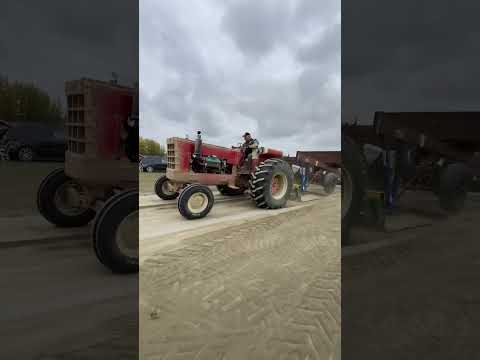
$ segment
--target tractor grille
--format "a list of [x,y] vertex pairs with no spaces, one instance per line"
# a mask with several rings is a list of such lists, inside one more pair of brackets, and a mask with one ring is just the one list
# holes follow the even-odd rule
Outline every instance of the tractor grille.
[[175,169],[176,163],[175,164],[176,159],[175,154],[175,143],[173,143],[169,142],[168,144],[167,142],[167,167],[171,169]]
[[85,99],[83,94],[67,95],[68,111],[68,116],[66,130],[68,140],[67,143],[67,148],[69,152],[81,154],[85,153]]

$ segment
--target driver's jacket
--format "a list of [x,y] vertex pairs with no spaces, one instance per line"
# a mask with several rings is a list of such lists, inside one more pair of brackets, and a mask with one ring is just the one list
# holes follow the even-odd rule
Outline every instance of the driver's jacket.
[[246,158],[252,153],[253,149],[257,149],[259,147],[259,143],[256,139],[252,139],[249,141],[244,143],[243,145],[245,157]]

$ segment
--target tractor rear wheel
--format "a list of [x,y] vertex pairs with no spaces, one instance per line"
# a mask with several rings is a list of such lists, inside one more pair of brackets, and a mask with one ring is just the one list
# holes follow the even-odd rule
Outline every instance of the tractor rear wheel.
[[168,178],[164,175],[157,180],[155,184],[155,192],[161,199],[166,200],[173,200],[177,198],[179,194],[179,193],[173,186]]
[[250,194],[255,202],[257,207],[274,209],[281,208],[285,206],[293,187],[294,177],[293,171],[289,164],[280,159],[268,159],[258,165],[250,180]]
[[93,230],[93,245],[97,259],[114,273],[131,273],[138,272],[138,232],[139,226],[138,197],[138,191],[130,190],[118,194],[112,197],[108,200],[100,211],[95,222]]
[[217,188],[219,192],[223,195],[228,196],[236,196],[244,194],[246,190],[245,188],[237,188],[239,189],[232,188],[227,185],[218,185]]
[[181,193],[177,204],[179,211],[181,215],[190,220],[203,218],[209,213],[214,203],[214,197],[213,193],[208,186],[203,185],[199,184],[191,184],[186,187]]
[[332,194],[335,190],[338,181],[338,177],[336,174],[332,173],[328,173],[324,176],[323,183],[324,191],[327,195]]
[[40,185],[37,194],[37,207],[40,213],[46,220],[55,225],[61,227],[79,227],[88,224],[95,216],[95,211],[92,209],[83,205],[80,200],[81,196],[87,191],[82,186],[66,175],[63,169],[56,169],[45,178]]

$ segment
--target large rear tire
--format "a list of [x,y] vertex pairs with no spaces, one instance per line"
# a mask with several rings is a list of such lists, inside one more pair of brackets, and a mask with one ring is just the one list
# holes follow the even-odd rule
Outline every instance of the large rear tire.
[[342,137],[342,174],[341,178],[342,184],[342,195],[341,214],[342,232],[341,236],[342,240],[342,245],[348,244],[350,228],[354,217],[358,216],[361,210],[362,202],[364,196],[367,173],[366,165],[359,148],[353,140],[347,137]]
[[288,163],[280,159],[267,159],[256,167],[255,171],[252,175],[250,181],[250,194],[254,201],[257,207],[263,208],[276,209],[284,207],[286,204],[293,186],[294,180],[293,170]]
[[205,217],[211,210],[213,206],[214,202],[214,196],[212,192],[209,187],[204,185],[198,184],[191,184],[184,189],[181,193],[177,204],[180,214],[187,219],[191,220],[195,219],[199,219]]
[[164,175],[165,176],[162,176],[156,181],[154,189],[155,189],[155,192],[161,199],[166,200],[172,200],[176,199],[179,195],[179,192],[173,189],[169,179]]
[[132,190],[119,193],[108,200],[100,211],[95,222],[93,232],[93,246],[98,260],[113,272],[122,274],[138,272],[138,228],[139,224],[138,213],[138,191]]
[[76,192],[77,196],[81,196],[81,192],[85,191],[82,186],[78,184],[72,179],[66,175],[63,169],[57,169],[52,172],[43,180],[38,189],[37,196],[37,207],[41,215],[49,222],[59,227],[79,227],[88,224],[95,216],[95,212],[93,209],[72,203],[71,199],[69,199],[69,192]]
[[223,195],[228,196],[238,196],[244,194],[246,190],[245,188],[237,188],[239,189],[232,188],[227,185],[218,185],[217,188],[219,192]]
[[461,163],[454,163],[446,166],[441,173],[438,186],[438,195],[441,208],[453,214],[457,213],[464,208],[468,192],[472,183],[473,175],[469,167]]

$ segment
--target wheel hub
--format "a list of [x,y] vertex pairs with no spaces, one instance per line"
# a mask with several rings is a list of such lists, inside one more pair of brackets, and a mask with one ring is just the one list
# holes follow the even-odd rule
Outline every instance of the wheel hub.
[[162,190],[165,194],[172,195],[176,192],[176,190],[172,184],[171,185],[170,181],[164,181],[164,183],[162,185]]
[[73,182],[67,182],[59,187],[55,193],[54,198],[54,202],[56,206],[59,211],[66,215],[73,216],[79,215],[86,211],[87,207],[84,205],[83,196],[84,190],[80,185]]
[[123,219],[119,225],[117,229],[116,236],[116,242],[118,247],[123,254],[129,257],[134,258],[138,258],[139,250],[139,238],[138,234],[139,224],[139,212],[135,211]]
[[282,174],[277,174],[273,176],[271,187],[271,193],[273,198],[278,200],[283,198],[284,197],[287,190],[287,184],[288,184],[287,180],[286,175]]
[[206,209],[208,205],[208,198],[206,194],[202,193],[194,193],[190,198],[187,203],[188,209],[193,213],[200,213]]

